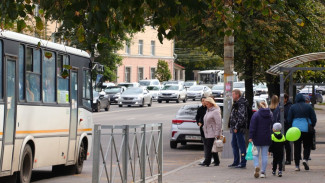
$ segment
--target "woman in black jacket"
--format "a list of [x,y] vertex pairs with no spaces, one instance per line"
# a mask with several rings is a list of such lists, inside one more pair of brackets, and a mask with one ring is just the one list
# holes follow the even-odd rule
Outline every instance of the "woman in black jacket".
[[[205,101],[206,97],[202,97],[201,100],[202,106],[199,107],[197,111],[196,120],[196,121],[198,125],[199,127],[200,125],[200,132],[202,140],[204,144],[204,152],[206,156],[206,146],[204,133],[203,128],[204,122],[203,120],[207,110],[207,107],[205,105]],[[200,164],[201,166],[201,163]]]

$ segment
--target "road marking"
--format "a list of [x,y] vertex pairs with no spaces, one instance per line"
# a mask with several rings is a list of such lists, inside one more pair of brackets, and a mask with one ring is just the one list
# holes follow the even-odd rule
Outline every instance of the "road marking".
[[[115,111],[111,111],[103,113],[93,113],[93,116],[99,116],[107,114],[115,113],[126,112],[140,110],[145,109],[143,108],[134,108],[136,109],[121,110]],[[172,104],[170,105],[174,106],[186,105],[188,103],[181,103],[177,104]],[[163,106],[153,107],[152,108],[159,108],[168,107],[170,106],[164,105]],[[149,108],[150,110],[150,107],[148,107]]]

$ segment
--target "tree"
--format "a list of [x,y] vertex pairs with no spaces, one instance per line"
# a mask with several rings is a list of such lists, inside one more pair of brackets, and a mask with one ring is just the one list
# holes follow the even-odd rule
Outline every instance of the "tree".
[[161,82],[163,81],[167,81],[171,79],[171,73],[169,69],[168,64],[166,61],[162,60],[158,60],[156,73],[155,74],[156,78]]

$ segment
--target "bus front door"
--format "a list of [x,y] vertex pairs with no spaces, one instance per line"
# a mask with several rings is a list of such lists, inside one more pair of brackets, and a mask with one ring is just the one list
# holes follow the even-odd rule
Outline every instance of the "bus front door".
[[76,147],[77,137],[78,114],[78,75],[77,71],[73,70],[71,72],[71,97],[70,123],[69,136],[69,143],[67,163],[70,164],[74,164],[75,162]]
[[16,80],[16,59],[12,57],[6,57],[6,63],[3,65],[5,66],[4,73],[5,78],[4,83],[4,103],[5,101],[4,109],[4,113],[3,118],[4,116],[3,141],[1,151],[1,172],[11,171],[12,167],[12,161],[13,157],[15,133],[16,119]]

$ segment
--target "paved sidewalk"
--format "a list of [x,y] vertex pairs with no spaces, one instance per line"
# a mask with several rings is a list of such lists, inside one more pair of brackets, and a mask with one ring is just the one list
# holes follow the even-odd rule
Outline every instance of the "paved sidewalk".
[[[258,178],[254,178],[253,174],[254,172],[253,161],[248,161],[247,166],[245,169],[228,168],[228,165],[232,163],[232,159],[221,159],[220,166],[216,167],[202,167],[198,165],[199,161],[196,161],[188,165],[174,171],[166,173],[163,178],[163,182],[169,183],[184,182],[193,182],[197,183],[200,182],[204,183],[215,182],[225,182],[230,183],[234,182],[238,183],[253,182],[273,182],[280,183],[284,182],[289,183],[296,183],[300,182],[304,183],[311,182],[316,183],[325,182],[325,106],[318,105],[315,107],[322,110],[316,110],[318,122],[316,128],[317,133],[317,137],[316,141],[318,142],[316,150],[311,152],[311,156],[312,160],[309,162],[310,170],[308,171],[304,170],[304,168],[301,164],[301,172],[294,172],[294,162],[292,162],[292,165],[286,165],[286,171],[283,172],[283,177],[278,177],[271,174],[272,165],[271,164],[272,159],[270,156],[269,159],[265,179]],[[231,142],[229,140],[227,143]],[[202,154],[203,157],[203,151]]]

